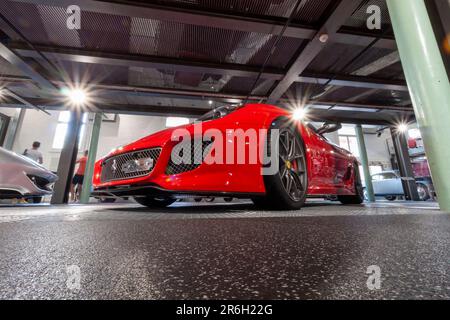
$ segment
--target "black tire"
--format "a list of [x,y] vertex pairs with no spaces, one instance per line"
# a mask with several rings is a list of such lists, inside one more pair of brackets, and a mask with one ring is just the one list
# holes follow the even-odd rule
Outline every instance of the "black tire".
[[203,198],[194,198],[194,201],[197,202],[201,202]]
[[136,202],[142,205],[146,206],[150,208],[164,208],[170,205],[176,201],[176,199],[169,198],[165,197],[152,197],[149,196],[145,197],[136,197],[134,198]]
[[[304,204],[306,199],[308,182],[307,175],[306,154],[304,144],[298,131],[289,121],[283,118],[279,118],[271,124],[271,130],[268,134],[266,145],[269,151],[268,154],[272,156],[272,152],[277,152],[277,156],[279,161],[279,167],[275,174],[271,175],[264,175],[264,183],[266,191],[266,195],[262,197],[257,197],[252,199],[256,206],[264,209],[297,210],[301,208]],[[279,145],[278,150],[270,150],[272,139],[278,139]],[[279,129],[279,135],[273,134],[275,129]]]
[[104,203],[112,203],[116,202],[117,199],[115,198],[99,198],[99,202]]
[[431,197],[428,187],[425,184],[421,183],[417,183],[417,189],[419,196],[419,197],[421,201],[426,201],[430,199]]
[[398,198],[395,196],[385,196],[385,199],[389,201],[394,201]]
[[364,200],[364,189],[362,185],[361,179],[359,171],[359,166],[355,162],[354,166],[355,170],[355,189],[356,193],[355,195],[347,196],[338,196],[338,200],[343,204],[347,205],[352,204],[362,204]]
[[225,197],[224,200],[226,202],[232,202],[233,200],[233,198],[231,197]]
[[44,197],[33,197],[32,199],[32,203],[37,204],[41,203],[43,198]]

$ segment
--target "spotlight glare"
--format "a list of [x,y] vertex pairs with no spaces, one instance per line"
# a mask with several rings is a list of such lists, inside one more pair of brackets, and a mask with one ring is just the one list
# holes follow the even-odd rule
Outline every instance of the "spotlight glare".
[[76,88],[72,89],[68,88],[63,88],[62,90],[61,88],[61,93],[66,96],[73,105],[80,106],[86,103],[87,101],[87,95],[86,91],[80,88]]
[[305,117],[305,115],[306,113],[304,108],[297,108],[293,111],[292,115],[293,119],[297,121],[303,120]]
[[397,126],[397,131],[401,133],[404,133],[408,131],[408,125],[404,123],[402,123]]

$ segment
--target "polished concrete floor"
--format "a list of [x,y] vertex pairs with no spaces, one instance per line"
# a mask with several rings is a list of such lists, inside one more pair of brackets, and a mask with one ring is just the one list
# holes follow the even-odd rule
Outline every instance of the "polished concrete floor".
[[[450,215],[440,212],[434,203],[385,202],[362,206],[345,206],[330,202],[312,201],[301,211],[257,211],[250,203],[214,204],[177,203],[165,210],[150,210],[135,204],[48,206],[0,206],[0,299],[38,299],[71,298],[94,299],[356,299],[450,299]],[[381,273],[380,289],[369,290],[367,269],[371,266],[378,266]]]

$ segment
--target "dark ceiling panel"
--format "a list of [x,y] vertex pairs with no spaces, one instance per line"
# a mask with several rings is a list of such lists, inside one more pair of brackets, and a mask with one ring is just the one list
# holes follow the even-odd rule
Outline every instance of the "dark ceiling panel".
[[[253,84],[255,80],[254,78],[242,77],[232,77],[226,84],[223,88],[222,91],[224,93],[234,93],[246,95],[249,94]],[[256,87],[260,84],[262,83],[263,79],[260,79],[258,83],[257,82]]]
[[131,18],[122,16],[90,12],[88,11],[82,13],[82,26],[79,32],[81,43],[83,48],[94,50],[116,51],[121,52],[128,52],[129,50]]
[[410,97],[408,92],[398,91],[380,90],[359,100],[354,102],[361,103],[367,103],[379,105],[396,105],[403,102],[407,101]]
[[398,62],[394,64],[381,70],[371,75],[372,76],[376,78],[390,79],[401,80],[405,80],[405,77],[403,71],[401,62]]
[[339,89],[333,91],[323,97],[323,99],[334,101],[345,101],[363,93],[368,91],[369,89],[365,88],[351,87],[339,87]]
[[[267,65],[269,67],[279,68],[283,69],[288,67],[288,65],[292,59],[296,54],[300,48],[304,45],[305,41],[299,39],[283,37],[279,43],[276,51],[272,55],[269,59]],[[277,39],[273,36],[269,41],[265,43],[264,47],[253,56],[248,63],[249,65],[260,66],[263,64],[273,43]]]
[[[344,23],[344,27],[352,28],[365,33],[383,33],[387,30],[386,35],[391,35],[394,33],[390,29],[391,23],[388,10],[387,5],[385,0],[365,0],[349,19]],[[367,8],[372,5],[378,6],[381,10],[381,30],[371,30],[367,28],[367,19],[371,14],[367,14]]]
[[310,99],[315,95],[323,90],[323,85],[319,84],[301,83],[293,83],[287,91],[282,97],[282,99],[288,99],[298,101],[305,101]]
[[10,23],[20,30],[29,41],[36,43],[51,43],[42,21],[40,13],[36,5],[32,4],[4,1],[0,1],[0,11]]
[[107,84],[128,85],[128,67],[122,67],[116,66],[112,67],[107,65],[75,63],[66,61],[58,61],[58,66],[63,79],[68,82],[81,83],[86,84],[90,83],[95,84],[102,83]]
[[[298,0],[219,0],[158,0],[153,2],[155,3],[176,8],[183,8],[201,10],[216,13],[224,13],[232,15],[249,16],[269,18],[288,18],[292,9]],[[333,0],[310,0],[303,1],[294,17],[294,21],[298,23],[305,24],[314,25],[322,19],[327,10],[335,1]],[[138,2],[148,2],[142,0]]]
[[[353,46],[333,43],[328,45],[312,62],[307,68],[306,72],[319,73],[335,73],[348,75],[362,67],[392,52],[392,50],[372,47],[360,57],[356,57],[364,50],[364,47],[358,46]],[[348,64],[355,58],[357,59],[349,65]]]

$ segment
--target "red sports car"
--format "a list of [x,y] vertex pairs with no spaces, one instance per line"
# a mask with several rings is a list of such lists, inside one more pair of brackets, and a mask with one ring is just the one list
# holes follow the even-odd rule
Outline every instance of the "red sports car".
[[96,162],[94,174],[94,195],[99,196],[134,197],[138,203],[151,207],[161,207],[170,205],[178,198],[215,196],[243,198],[251,198],[255,204],[266,208],[295,209],[301,208],[307,197],[318,197],[337,196],[338,200],[345,204],[360,204],[363,200],[363,190],[359,173],[357,160],[352,154],[327,140],[322,134],[338,130],[341,125],[328,123],[317,129],[304,120],[293,120],[292,112],[275,106],[262,104],[248,104],[244,106],[224,106],[211,111],[193,123],[188,125],[164,130],[117,149]]

